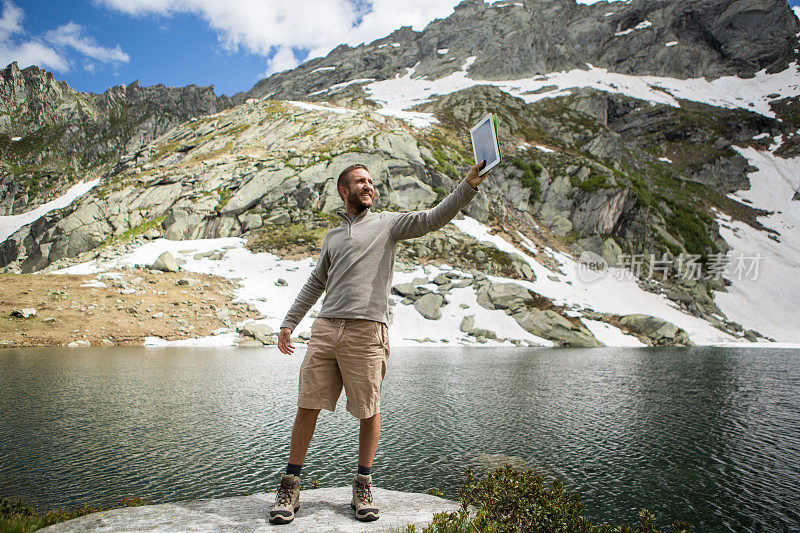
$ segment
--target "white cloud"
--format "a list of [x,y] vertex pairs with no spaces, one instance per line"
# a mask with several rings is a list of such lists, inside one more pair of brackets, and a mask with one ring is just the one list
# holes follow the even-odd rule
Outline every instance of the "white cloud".
[[297,61],[291,49],[309,49],[309,58],[325,55],[333,48],[343,43],[353,46],[382,37],[402,26],[410,26],[419,31],[434,19],[448,16],[459,0],[373,0],[366,9],[360,8],[351,0],[307,0],[303,1],[269,0],[240,0],[233,2],[226,0],[97,0],[110,8],[136,16],[153,15],[168,16],[175,13],[191,13],[206,21],[210,27],[218,32],[221,45],[230,52],[240,49],[269,58],[267,74],[296,66]]
[[5,0],[3,4],[2,15],[0,15],[0,69],[16,60],[20,69],[33,65],[44,67],[59,71],[65,71],[69,69],[69,63],[51,47],[36,39],[31,39],[20,42],[16,37],[24,33],[22,23],[24,16],[23,10],[15,5],[11,0]]
[[[118,45],[112,48],[102,46],[92,37],[84,34],[82,26],[70,22],[46,33],[43,38],[28,35],[24,30],[22,23],[25,17],[24,11],[11,0],[4,0],[0,22],[0,68],[16,60],[21,69],[32,65],[60,72],[68,72],[71,68],[69,53],[76,52],[86,59],[110,63],[128,62],[130,58]],[[94,66],[88,61],[82,61],[85,70],[93,72]]]
[[24,12],[10,1],[6,1],[3,5],[2,15],[0,18],[0,41],[6,41],[10,36],[22,31],[22,21],[24,17]]
[[268,62],[268,68],[267,73],[273,73],[291,69],[297,66],[299,62],[290,47],[283,46],[278,48],[277,52],[274,55]]
[[100,46],[91,36],[83,35],[83,27],[73,22],[69,22],[45,34],[45,39],[56,46],[66,47],[71,48],[83,55],[102,62],[108,62],[113,63],[120,62],[127,63],[130,59],[128,55],[122,51],[118,44],[113,48]]
[[9,45],[4,42],[0,42],[0,65],[6,66],[15,60],[20,68],[25,68],[32,65],[35,65],[41,68],[47,68],[56,71],[65,72],[69,70],[69,63],[52,48],[38,41],[30,41],[14,45]]

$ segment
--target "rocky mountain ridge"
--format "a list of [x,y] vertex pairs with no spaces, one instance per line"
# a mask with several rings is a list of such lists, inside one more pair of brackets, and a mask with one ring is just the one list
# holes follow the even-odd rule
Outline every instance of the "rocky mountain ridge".
[[193,117],[213,113],[229,104],[227,97],[216,97],[211,87],[192,86],[175,88],[161,86],[140,87],[137,81],[126,86],[115,86],[98,95],[78,92],[46,71],[33,66],[20,70],[16,63],[10,63],[0,74],[0,174],[0,216],[19,213],[59,195],[69,186],[81,179],[89,180],[112,171],[121,154],[145,145],[168,130]]
[[467,71],[473,79],[499,80],[527,78],[559,71],[585,68],[587,64],[626,74],[667,76],[681,79],[705,77],[712,79],[727,75],[750,77],[759,71],[777,72],[798,59],[797,40],[800,24],[784,0],[757,1],[753,0],[640,0],[633,2],[600,2],[590,5],[576,3],[572,0],[510,0],[488,4],[480,0],[464,0],[448,18],[435,20],[420,32],[404,27],[381,39],[353,48],[342,44],[323,58],[313,59],[292,70],[276,74],[257,83],[251,90],[233,97],[234,104],[250,98],[301,99],[324,99],[329,87],[361,80],[382,80],[405,74],[406,69],[414,68],[416,76],[437,79],[453,73],[470,57],[477,57]]
[[[268,251],[286,257],[313,256],[340,203],[332,178],[354,161],[367,164],[376,182],[376,209],[413,210],[432,206],[454,187],[471,160],[467,128],[490,111],[499,113],[502,162],[465,212],[557,272],[560,266],[550,250],[576,257],[588,251],[613,266],[621,266],[620,257],[638,255],[656,257],[670,265],[660,274],[645,264],[639,286],[672,301],[676,307],[734,335],[757,339],[758,333],[726,320],[711,295],[730,283],[720,277],[684,278],[677,257],[695,256],[703,268],[728,251],[716,213],[723,213],[767,233],[759,219],[765,212],[729,198],[731,192],[747,188],[752,168],[738,150],[745,146],[767,151],[777,141],[784,156],[796,154],[798,143],[797,96],[769,102],[774,116],[682,100],[677,107],[590,88],[571,89],[530,103],[493,85],[475,86],[430,98],[415,109],[435,117],[439,123],[422,130],[383,113],[363,88],[368,81],[391,78],[413,68],[416,76],[437,78],[464,67],[470,76],[496,78],[534,75],[542,69],[569,68],[596,53],[598,65],[630,72],[675,75],[683,63],[692,63],[684,75],[753,74],[760,70],[782,71],[791,66],[797,51],[784,45],[799,25],[787,6],[736,1],[599,3],[588,7],[561,0],[494,3],[490,6],[467,0],[448,19],[435,21],[420,33],[404,28],[385,38],[357,48],[339,47],[326,57],[273,76],[230,100],[215,97],[209,88],[113,88],[99,96],[79,94],[36,68],[9,71],[5,88],[19,86],[26,70],[36,97],[19,99],[6,126],[30,137],[57,123],[61,129],[47,150],[27,152],[29,160],[10,150],[22,145],[8,137],[1,160],[10,168],[24,160],[40,166],[66,161],[83,146],[95,165],[71,167],[83,177],[102,176],[100,184],[70,205],[21,228],[0,245],[0,265],[8,272],[50,271],[78,261],[114,257],[131,242],[162,237],[174,240],[243,236],[252,251]],[[487,274],[529,282],[537,281],[527,261],[449,228],[399,246],[399,264],[448,264],[469,272],[469,265],[484,264]],[[512,306],[497,306],[492,294],[503,300],[504,287],[473,276],[481,307],[504,311],[528,332],[559,344],[596,345],[596,339],[567,308],[523,288]],[[582,309],[582,315],[610,324],[656,344],[688,344],[686,333],[647,318]],[[398,296],[429,320],[446,301],[446,291],[412,290]],[[540,54],[507,48],[531,35],[556,48]],[[19,198],[20,175],[4,181],[4,195]],[[508,72],[490,71],[500,53],[512,58]],[[477,338],[483,328],[467,324],[461,329]],[[489,47],[486,26],[502,37]],[[683,38],[680,52],[662,41]],[[748,48],[742,39],[753,31],[757,37]],[[563,40],[546,32],[564,29]],[[639,59],[623,54],[633,46]]]

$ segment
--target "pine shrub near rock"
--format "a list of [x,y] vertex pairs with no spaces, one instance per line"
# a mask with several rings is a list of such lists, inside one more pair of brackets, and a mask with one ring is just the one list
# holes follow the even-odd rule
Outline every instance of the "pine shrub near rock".
[[[649,511],[642,509],[639,513],[639,522],[634,526],[601,524],[596,527],[583,514],[583,505],[578,494],[565,490],[561,481],[553,480],[548,487],[544,476],[534,474],[531,470],[520,471],[505,465],[476,482],[470,469],[465,472],[466,481],[459,491],[462,507],[459,511],[436,514],[431,524],[423,529],[424,533],[496,532],[579,533],[660,533],[654,524],[655,518]],[[678,533],[687,533],[695,531],[690,525],[676,521],[667,531]]]

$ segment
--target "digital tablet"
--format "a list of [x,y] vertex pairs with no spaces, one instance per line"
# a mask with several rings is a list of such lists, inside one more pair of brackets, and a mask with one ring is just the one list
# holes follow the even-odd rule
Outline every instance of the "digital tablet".
[[486,165],[483,169],[479,171],[479,176],[484,174],[499,164],[501,159],[497,134],[497,118],[495,114],[490,113],[471,128],[470,133],[475,161],[478,165],[482,160],[486,160]]

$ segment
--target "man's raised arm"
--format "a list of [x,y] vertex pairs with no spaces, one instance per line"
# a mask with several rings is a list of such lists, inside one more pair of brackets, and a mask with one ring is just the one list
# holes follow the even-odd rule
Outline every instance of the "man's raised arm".
[[478,177],[478,171],[486,165],[484,160],[481,163],[470,168],[464,180],[446,197],[436,206],[430,209],[399,214],[394,221],[390,230],[390,235],[396,240],[408,239],[418,237],[445,226],[462,209],[472,200],[477,193],[477,186],[484,180],[488,173]]

